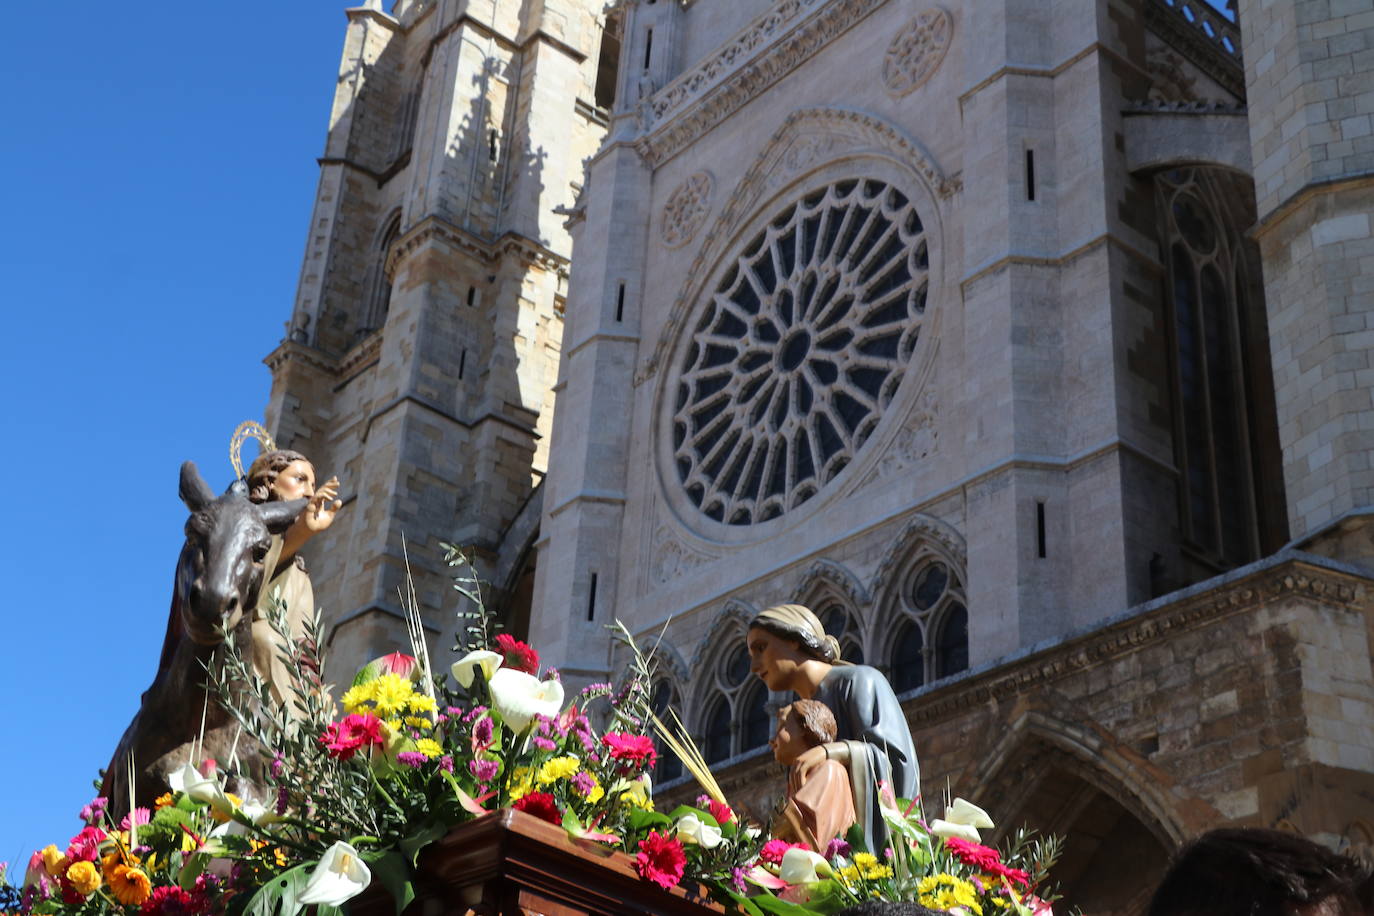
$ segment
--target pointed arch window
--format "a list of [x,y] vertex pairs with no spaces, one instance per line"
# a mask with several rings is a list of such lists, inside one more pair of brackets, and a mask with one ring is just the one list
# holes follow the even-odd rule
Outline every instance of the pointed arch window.
[[[655,683],[650,694],[650,706],[655,715],[662,721],[668,721],[669,709],[680,710],[681,706],[678,693],[675,687],[670,681],[663,679]],[[662,746],[653,773],[653,780],[656,785],[679,778],[683,775],[683,767],[677,756]]]
[[963,576],[946,558],[927,549],[919,548],[898,583],[891,624],[894,637],[886,660],[889,677],[896,692],[901,693],[966,670],[969,663],[968,618]]
[[401,214],[397,211],[388,221],[379,238],[374,254],[367,287],[367,304],[362,321],[355,333],[355,342],[364,338],[384,326],[389,307],[393,285],[386,274],[386,261],[392,246],[400,234]]
[[855,664],[864,664],[864,655],[861,636],[855,616],[845,604],[837,601],[822,603],[822,608],[818,615],[827,634],[836,638],[841,648],[841,658]]
[[706,711],[701,720],[702,751],[708,763],[715,763],[767,744],[771,735],[772,717],[768,691],[761,681],[751,673],[749,656],[743,633],[736,633],[733,639],[724,636],[719,643],[728,650],[721,653],[710,677],[711,688],[702,707]]

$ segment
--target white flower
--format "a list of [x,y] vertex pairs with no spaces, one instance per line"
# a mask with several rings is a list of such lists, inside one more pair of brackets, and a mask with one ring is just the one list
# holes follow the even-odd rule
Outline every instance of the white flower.
[[297,897],[297,901],[304,904],[317,904],[336,907],[360,893],[367,888],[371,880],[370,871],[352,846],[341,841],[331,846],[322,857],[303,890]]
[[203,803],[209,803],[216,810],[232,810],[232,804],[215,778],[202,775],[195,767],[188,763],[169,775],[169,784],[174,792],[186,794],[191,800]]
[[706,849],[713,849],[722,841],[722,835],[720,827],[710,825],[702,821],[695,813],[688,813],[679,819],[676,824],[677,837],[681,842],[699,845]]
[[503,721],[517,734],[524,732],[536,714],[552,718],[559,714],[565,696],[562,684],[555,680],[540,681],[532,675],[510,668],[500,668],[489,678],[489,686],[493,706],[501,716]]
[[485,680],[490,680],[502,663],[503,659],[501,654],[487,650],[475,650],[467,653],[464,657],[453,664],[451,670],[454,677],[464,689],[471,687],[474,679],[475,671],[480,668]]
[[780,864],[779,878],[788,884],[792,885],[816,882],[822,877],[830,877],[833,873],[831,866],[823,856],[815,852],[797,847],[792,847],[785,852]]
[[990,829],[995,825],[986,812],[977,806],[961,798],[957,798],[947,807],[945,819],[933,819],[930,824],[930,832],[941,837],[955,837],[969,842],[980,843],[981,839],[978,829]]

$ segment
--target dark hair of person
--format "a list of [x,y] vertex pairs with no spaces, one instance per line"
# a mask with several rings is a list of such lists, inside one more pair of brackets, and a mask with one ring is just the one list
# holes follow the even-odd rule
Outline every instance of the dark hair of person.
[[1147,916],[1202,916],[1206,914],[1240,914],[1244,916],[1291,916],[1293,909],[1331,901],[1340,904],[1330,914],[1357,914],[1368,912],[1374,887],[1369,866],[1296,834],[1276,830],[1249,828],[1230,828],[1210,831],[1187,844],[1178,852],[1151,900]]
[[823,641],[807,630],[790,626],[782,622],[763,616],[756,616],[748,625],[748,629],[759,628],[780,638],[796,644],[806,653],[819,660],[832,663],[836,660],[836,656]]
[[249,500],[254,503],[262,503],[272,500],[271,488],[278,475],[292,463],[299,460],[309,462],[307,458],[299,452],[288,449],[280,449],[261,454],[254,460],[247,473],[248,495]]

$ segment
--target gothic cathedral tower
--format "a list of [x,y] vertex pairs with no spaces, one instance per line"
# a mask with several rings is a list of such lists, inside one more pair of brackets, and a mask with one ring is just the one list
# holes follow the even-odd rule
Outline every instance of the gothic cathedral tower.
[[472,549],[480,575],[493,584],[492,599],[519,631],[528,607],[561,339],[570,242],[559,211],[578,197],[584,159],[600,145],[615,77],[617,38],[592,0],[397,0],[388,15],[378,0],[347,10],[348,27],[299,285],[286,337],[267,358],[274,380],[266,418],[280,445],[307,453],[322,476],[338,474],[347,504],[336,525],[309,551],[317,602],[328,621],[331,679],[344,678],[367,658],[405,641],[398,597],[408,558],[419,600],[447,645],[453,601],[439,543],[451,541]]

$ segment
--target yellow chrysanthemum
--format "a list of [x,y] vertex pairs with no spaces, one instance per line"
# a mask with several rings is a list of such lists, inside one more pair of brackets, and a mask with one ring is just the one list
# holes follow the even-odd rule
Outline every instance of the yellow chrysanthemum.
[[404,720],[405,724],[411,728],[427,730],[432,728],[433,724],[430,719],[422,716],[407,716]]
[[541,786],[549,784],[561,779],[565,779],[576,773],[580,767],[580,762],[576,757],[569,755],[549,759],[541,766],[535,781]]
[[529,768],[521,766],[512,771],[509,791],[511,800],[515,801],[523,797],[533,790],[532,774]]
[[601,800],[605,795],[605,791],[592,773],[586,773],[592,779],[592,787],[585,797],[589,803],[594,804]]
[[867,852],[858,852],[853,854],[853,864],[860,869],[866,869],[879,865],[879,861],[875,855]]
[[362,711],[363,705],[373,699],[374,693],[373,688],[374,680],[366,683],[352,687],[342,695],[341,701],[346,713],[353,714]]
[[140,868],[123,865],[116,865],[109,875],[110,887],[116,898],[121,904],[139,906],[151,896],[151,882],[146,873]]
[[840,877],[847,882],[855,882],[859,877],[859,869],[855,866],[851,865],[840,868],[837,873]]
[[380,676],[369,683],[372,688],[371,699],[379,717],[390,717],[402,713],[411,702],[415,695],[410,681],[395,674],[388,673]]
[[983,916],[973,884],[946,873],[924,877],[918,884],[918,902],[933,909],[947,911],[955,907],[962,907],[976,916]]
[[88,896],[100,887],[102,881],[101,876],[94,864],[88,861],[78,861],[69,866],[66,871],[66,877],[74,889],[84,896]]
[[419,693],[414,693],[408,702],[408,705],[411,711],[416,713],[433,712],[437,711],[437,704],[435,698]]
[[442,756],[443,752],[443,748],[435,739],[423,738],[416,741],[416,750],[425,755],[426,758],[433,759]]
[[172,792],[167,792],[155,798],[154,805],[155,810],[170,806],[175,802],[175,798]]
[[49,844],[41,852],[45,870],[51,877],[57,877],[64,874],[68,863],[64,854],[53,844]]

